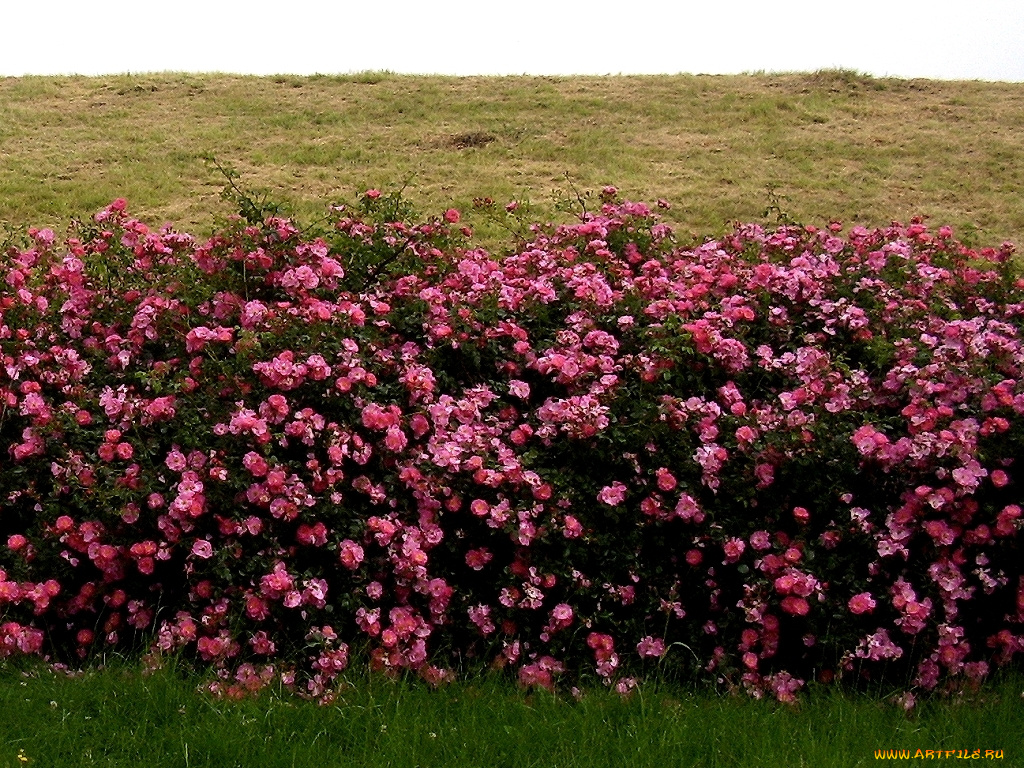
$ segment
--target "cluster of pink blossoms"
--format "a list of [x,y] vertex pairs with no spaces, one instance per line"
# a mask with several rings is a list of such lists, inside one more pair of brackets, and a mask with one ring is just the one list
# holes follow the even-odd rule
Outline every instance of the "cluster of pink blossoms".
[[308,235],[286,219],[230,226],[203,244],[167,228],[153,233],[117,201],[61,244],[50,230],[30,230],[30,241],[2,256],[0,278],[0,652],[78,659],[111,648],[187,653],[217,669],[216,693],[241,696],[276,681],[328,702],[338,675],[355,660],[392,675],[411,670],[435,684],[451,678],[457,662],[514,668],[521,684],[548,687],[590,675],[626,694],[651,670],[792,701],[808,678],[861,680],[886,671],[919,691],[972,683],[1024,652],[1024,588],[1019,457],[1024,451],[1024,284],[1013,271],[1010,246],[975,252],[917,222],[877,230],[743,225],[721,238],[685,249],[643,204],[618,201],[607,189],[602,208],[572,224],[533,228],[534,240],[501,257],[470,246],[458,210],[419,225],[395,219],[380,193],[363,197],[364,215],[339,207],[332,228]]

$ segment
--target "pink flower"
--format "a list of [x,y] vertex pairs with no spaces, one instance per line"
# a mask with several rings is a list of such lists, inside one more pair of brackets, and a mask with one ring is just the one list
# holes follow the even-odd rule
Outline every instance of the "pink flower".
[[358,569],[364,558],[364,552],[362,547],[355,542],[349,539],[345,539],[341,544],[339,548],[339,559],[342,565],[348,569],[353,571]]
[[542,687],[554,692],[554,684],[552,673],[564,672],[564,666],[549,656],[545,656],[536,662],[521,667],[518,673],[519,682],[522,687]]
[[467,566],[476,571],[481,571],[494,556],[487,548],[483,547],[482,548],[469,550],[466,554],[465,559]]
[[444,218],[448,223],[458,223],[461,217],[459,211],[453,208],[445,211]]
[[804,681],[793,677],[788,672],[782,671],[768,678],[769,686],[780,703],[792,704],[797,701],[795,694],[804,684]]
[[591,632],[587,638],[587,645],[594,650],[595,657],[600,660],[608,659],[613,655],[614,649],[614,640],[611,635],[595,632]]
[[751,444],[756,440],[758,435],[757,431],[749,426],[745,425],[738,428],[734,433],[738,443],[742,446],[747,446]]
[[626,486],[616,480],[609,486],[604,486],[598,494],[597,499],[601,502],[610,506],[616,506],[624,501],[626,494]]
[[144,425],[158,421],[171,419],[176,415],[175,402],[175,397],[173,396],[165,396],[156,398],[145,407],[142,422]]
[[793,590],[797,580],[793,573],[787,573],[775,579],[774,584],[775,589],[779,594],[786,595],[790,594]]
[[363,408],[361,419],[364,426],[370,429],[377,430],[384,430],[397,425],[400,412],[396,406],[389,406],[388,410],[375,403],[371,403]]
[[530,386],[525,382],[514,378],[509,384],[509,391],[511,395],[524,400],[529,398],[530,394]]
[[174,448],[167,456],[165,460],[166,466],[173,471],[180,472],[184,470],[187,466],[187,462],[185,457],[181,452]]
[[794,595],[790,595],[782,599],[780,604],[783,611],[791,615],[804,616],[808,614],[810,607],[806,599]]
[[871,612],[876,606],[876,602],[868,591],[852,596],[848,602],[848,607],[851,613],[858,615]]
[[695,499],[688,494],[683,493],[678,500],[674,512],[676,516],[683,520],[692,521],[698,524],[704,520],[704,514],[700,509]]
[[420,438],[424,436],[430,429],[429,421],[421,414],[417,413],[412,416],[409,421],[409,425],[415,437]]
[[481,633],[486,636],[495,631],[496,627],[490,618],[491,608],[486,605],[478,605],[469,608],[467,612],[470,619],[477,627]]
[[574,620],[574,612],[568,604],[562,603],[555,606],[551,611],[549,621],[544,630],[545,634],[549,634],[569,628]]
[[657,484],[658,488],[663,491],[666,492],[672,491],[677,485],[677,480],[667,468],[662,467],[656,470]]
[[725,563],[737,562],[747,547],[745,541],[739,538],[734,537],[727,540],[722,547],[726,558]]
[[941,546],[949,546],[953,544],[958,534],[943,520],[927,520],[921,526],[935,542],[937,544]]
[[880,449],[888,444],[888,439],[885,435],[878,432],[874,426],[870,424],[866,424],[855,431],[851,437],[852,441],[859,452],[866,457],[870,456]]
[[663,640],[659,638],[655,638],[651,636],[645,636],[637,645],[637,652],[642,658],[653,657],[660,658],[666,654],[666,648]]
[[854,655],[859,658],[866,658],[871,660],[892,659],[900,658],[903,654],[903,649],[895,644],[890,638],[886,629],[879,629],[875,634],[864,637]]
[[292,590],[294,581],[291,576],[287,571],[283,562],[278,561],[271,572],[262,577],[260,583],[263,594],[270,598],[279,598]]
[[251,594],[246,597],[245,604],[246,614],[251,618],[257,621],[261,621],[265,619],[269,616],[269,606],[263,599],[256,595]]
[[266,475],[269,470],[269,466],[264,457],[254,452],[250,451],[243,458],[243,465],[254,477],[262,477]]
[[403,431],[396,426],[390,426],[387,430],[385,438],[385,446],[391,451],[396,453],[401,451],[408,445],[408,440]]
[[614,690],[622,697],[627,697],[631,695],[633,690],[637,687],[638,683],[635,677],[623,677],[615,682]]
[[555,606],[551,613],[551,617],[561,623],[571,622],[573,617],[572,607],[567,604],[562,603]]
[[208,559],[213,556],[214,551],[210,542],[206,540],[198,540],[194,542],[192,549],[192,554],[202,559]]
[[298,543],[307,546],[322,546],[326,544],[328,531],[326,527],[322,521],[318,521],[312,525],[305,523],[300,524],[296,532],[296,539]]
[[995,533],[997,536],[1004,537],[1012,535],[1016,527],[1016,521],[1021,518],[1022,514],[1021,507],[1015,504],[1005,506],[998,514],[995,527]]
[[287,288],[294,288],[301,287],[311,291],[319,285],[319,276],[307,265],[303,265],[296,268],[287,270],[280,276],[280,286]]
[[761,489],[766,488],[772,484],[774,480],[774,467],[770,464],[763,463],[755,465],[755,474],[758,480],[756,488]]

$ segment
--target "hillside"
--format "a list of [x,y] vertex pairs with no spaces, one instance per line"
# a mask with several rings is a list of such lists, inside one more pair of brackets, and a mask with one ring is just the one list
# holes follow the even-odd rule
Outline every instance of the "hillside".
[[0,79],[0,219],[20,227],[59,225],[73,215],[90,214],[116,197],[127,197],[134,213],[155,226],[167,220],[199,235],[209,233],[214,217],[231,211],[218,197],[223,181],[201,158],[210,155],[241,172],[244,185],[270,188],[304,217],[319,214],[329,200],[350,199],[367,187],[393,188],[407,183],[411,199],[427,213],[454,206],[466,211],[477,197],[532,199],[539,216],[553,216],[556,197],[574,187],[582,192],[613,183],[631,199],[671,201],[669,220],[694,233],[719,233],[729,221],[762,217],[772,188],[789,215],[811,224],[838,218],[849,224],[882,225],[921,214],[983,244],[1024,240],[1024,84],[877,79],[843,70],[806,74],[725,76],[445,78],[368,73],[343,76],[275,77],[175,74],[98,77],[33,77]]

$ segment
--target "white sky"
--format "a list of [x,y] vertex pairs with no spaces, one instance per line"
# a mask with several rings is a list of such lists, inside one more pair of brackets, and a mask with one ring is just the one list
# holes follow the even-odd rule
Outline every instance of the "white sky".
[[884,76],[1024,81],[1024,0],[658,0],[384,0],[173,0],[134,0],[128,3],[89,0],[0,0],[0,75],[179,71],[278,74],[344,73],[384,69],[399,73],[486,74],[578,74],[717,73],[803,71],[839,67]]

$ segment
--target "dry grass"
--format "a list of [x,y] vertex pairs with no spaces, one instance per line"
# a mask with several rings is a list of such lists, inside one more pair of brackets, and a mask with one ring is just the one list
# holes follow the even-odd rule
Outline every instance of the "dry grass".
[[1024,239],[1024,84],[876,79],[841,70],[810,74],[722,76],[445,78],[368,73],[359,75],[254,77],[176,74],[99,77],[31,77],[0,80],[0,219],[22,226],[59,225],[73,215],[89,214],[119,195],[128,198],[134,213],[156,225],[168,220],[199,235],[210,231],[215,215],[230,212],[218,196],[223,181],[202,162],[206,154],[238,169],[249,187],[268,187],[303,215],[321,214],[327,201],[348,198],[370,186],[392,188],[408,182],[413,202],[431,212],[453,205],[467,210],[474,197],[531,198],[543,216],[553,215],[553,190],[566,188],[566,173],[580,190],[615,184],[631,199],[672,201],[670,220],[695,233],[716,233],[732,220],[759,218],[765,210],[768,187],[775,187],[790,215],[812,224],[835,218],[874,226],[920,214],[961,231],[977,227],[984,244]]

